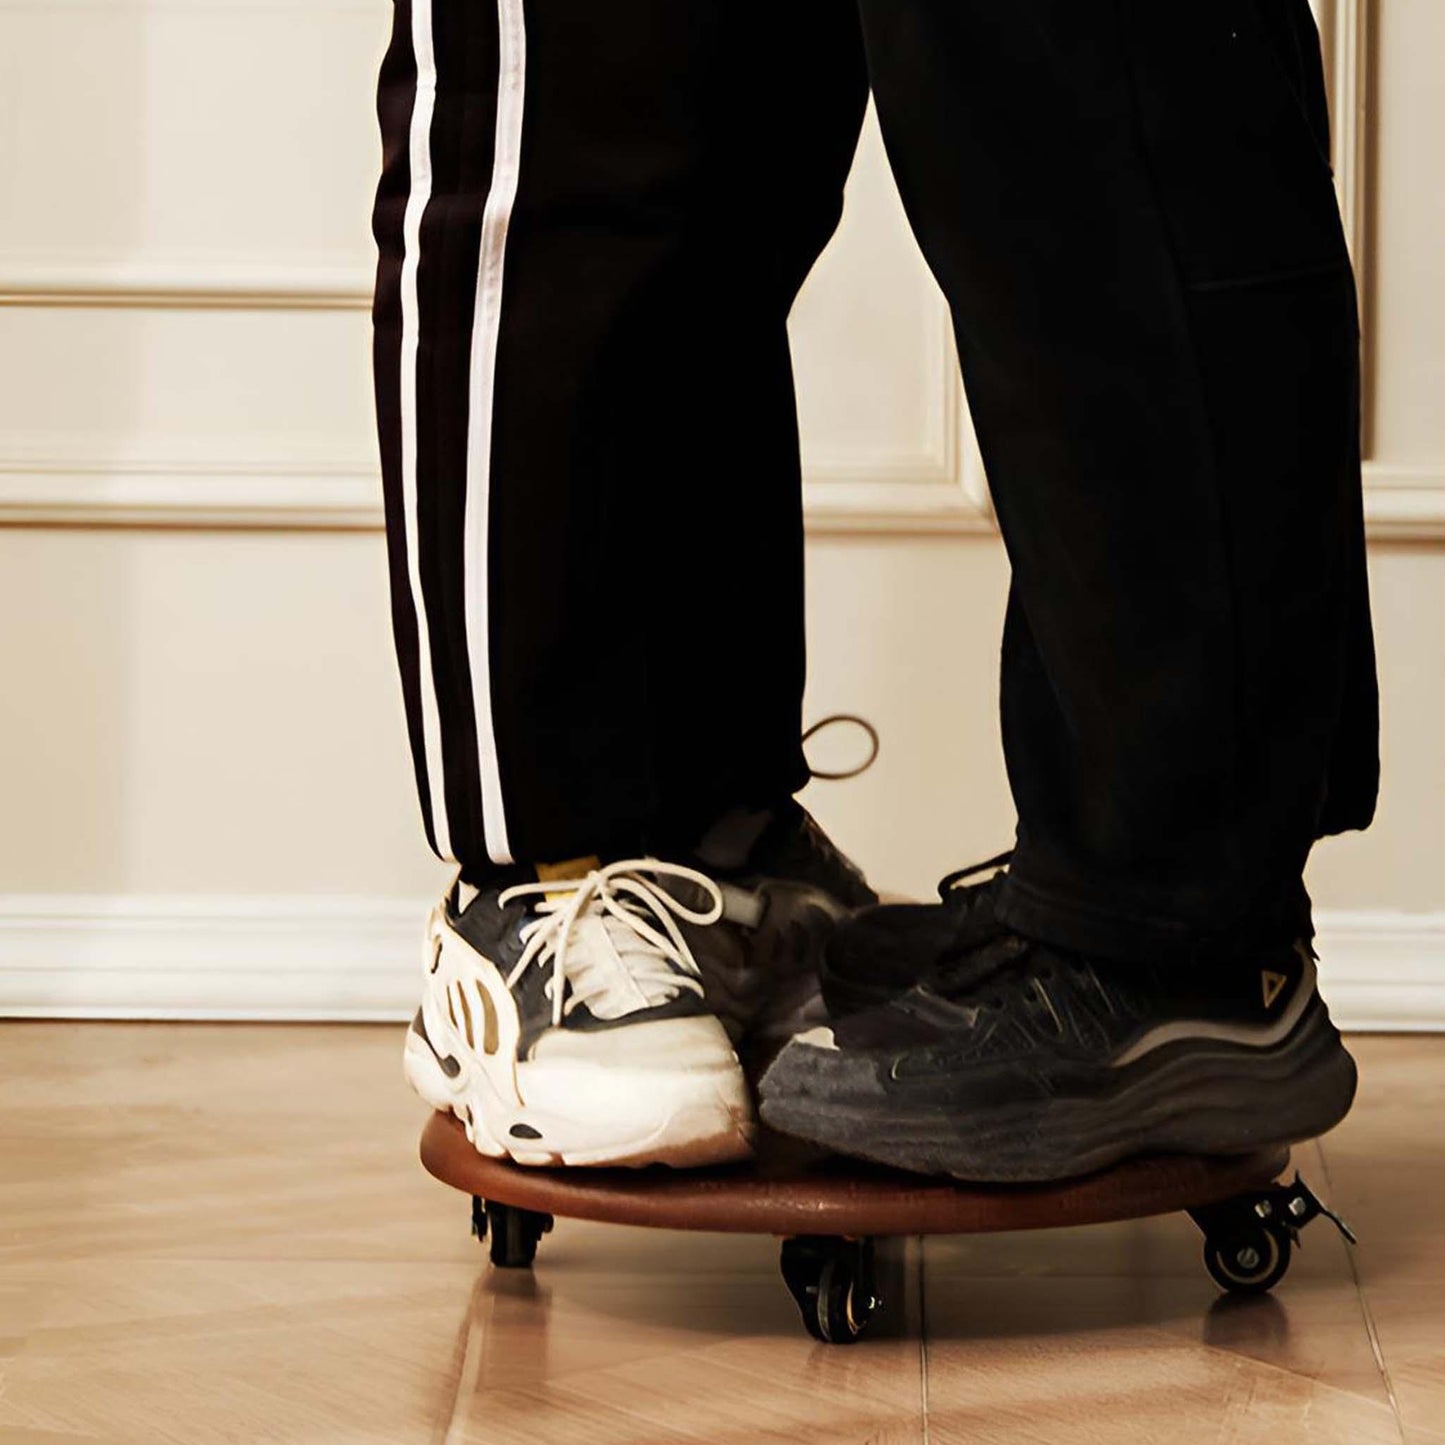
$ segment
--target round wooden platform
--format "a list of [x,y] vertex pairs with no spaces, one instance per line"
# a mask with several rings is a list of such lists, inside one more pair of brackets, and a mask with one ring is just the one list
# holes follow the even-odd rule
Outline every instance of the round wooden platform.
[[1134,1160],[1098,1174],[1049,1186],[972,1185],[913,1175],[836,1159],[824,1159],[784,1139],[766,1137],[755,1164],[701,1171],[522,1167],[478,1155],[456,1118],[438,1112],[428,1121],[420,1143],[424,1168],[447,1185],[491,1201],[559,1217],[684,1230],[785,1235],[888,1235],[997,1232],[1117,1221],[1205,1206],[1271,1184],[1288,1164],[1288,1150],[1276,1148],[1234,1158],[1157,1157]]

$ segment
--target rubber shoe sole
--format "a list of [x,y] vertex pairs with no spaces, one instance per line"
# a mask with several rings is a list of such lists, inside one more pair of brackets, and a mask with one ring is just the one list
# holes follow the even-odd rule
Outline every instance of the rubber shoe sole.
[[452,1112],[462,1123],[473,1146],[484,1155],[530,1166],[645,1166],[655,1164],[686,1168],[735,1162],[751,1156],[756,1127],[746,1083],[736,1059],[688,1070],[630,1069],[613,1064],[593,1065],[575,1059],[517,1064],[518,1090],[525,1102],[501,1096],[482,1068],[462,1062],[456,1078],[448,1077],[431,1048],[414,1030],[408,1030],[404,1059],[405,1077],[418,1094],[435,1109]]
[[923,1174],[946,1174],[973,1182],[1034,1183],[1079,1177],[1144,1153],[1232,1155],[1317,1137],[1335,1126],[1349,1111],[1356,1089],[1356,1067],[1321,1005],[1316,1005],[1282,1043],[1266,1050],[1201,1043],[1132,1065],[1120,1086],[1101,1096],[1030,1098],[957,1110],[896,1094],[878,1081],[876,1060],[795,1042],[784,1051],[762,1082],[761,1117],[769,1127],[843,1154]]

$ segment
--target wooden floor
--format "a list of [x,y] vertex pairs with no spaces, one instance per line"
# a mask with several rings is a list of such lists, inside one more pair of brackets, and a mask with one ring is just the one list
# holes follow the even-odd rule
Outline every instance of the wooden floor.
[[661,1234],[560,1221],[532,1274],[493,1273],[467,1232],[465,1200],[424,1177],[413,1155],[423,1112],[399,1081],[399,1031],[368,1027],[18,1024],[0,1025],[0,1445],[77,1440],[292,1445],[431,1442],[942,1442],[1109,1445],[1244,1441],[1445,1442],[1445,1191],[1445,1039],[1359,1039],[1363,1089],[1354,1115],[1324,1146],[1299,1153],[1308,1178],[1354,1223],[1363,1243],[1351,1252],[1321,1220],[1275,1298],[1221,1301],[1199,1264],[1198,1235],[1184,1217],[1050,1234],[900,1242],[885,1260],[894,1327],[850,1350],[813,1345],[801,1333],[769,1239]]

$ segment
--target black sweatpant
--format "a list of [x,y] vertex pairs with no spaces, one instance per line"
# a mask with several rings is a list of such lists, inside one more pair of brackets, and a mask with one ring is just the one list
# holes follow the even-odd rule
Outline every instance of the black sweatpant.
[[[806,781],[798,739],[804,670],[799,462],[786,319],[799,286],[836,225],[870,80],[908,217],[946,298],[1013,575],[1003,646],[1001,722],[1020,825],[1003,914],[1022,933],[1105,955],[1189,960],[1309,926],[1300,872],[1316,837],[1369,822],[1377,785],[1376,698],[1361,519],[1356,295],[1331,182],[1319,42],[1305,0],[502,0],[399,0],[379,98],[386,160],[377,200],[376,374],[397,642],[424,818],[432,844],[474,880],[509,862],[667,846],[733,805],[781,799]],[[947,627],[920,617],[947,667]]]

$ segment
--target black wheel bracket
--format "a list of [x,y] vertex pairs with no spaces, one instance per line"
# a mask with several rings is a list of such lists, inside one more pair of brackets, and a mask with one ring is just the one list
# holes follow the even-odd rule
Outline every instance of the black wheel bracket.
[[1284,1232],[1292,1244],[1298,1246],[1301,1230],[1317,1218],[1324,1217],[1333,1223],[1343,1238],[1353,1244],[1358,1242],[1354,1232],[1342,1218],[1322,1203],[1297,1172],[1290,1184],[1276,1185],[1237,1196],[1222,1203],[1188,1211],[1196,1224],[1208,1237],[1230,1232],[1246,1222],[1252,1225],[1262,1224]]
[[503,1268],[526,1268],[532,1264],[540,1238],[552,1231],[555,1222],[552,1215],[472,1196],[472,1233],[480,1242],[490,1241],[490,1257],[493,1264]]
[[1330,1220],[1344,1238],[1353,1244],[1357,1239],[1345,1221],[1324,1205],[1296,1172],[1294,1181],[1249,1192],[1214,1205],[1193,1209],[1188,1212],[1205,1237],[1205,1262],[1210,1274],[1221,1287],[1229,1292],[1246,1294],[1267,1292],[1286,1275],[1293,1251],[1300,1246],[1301,1230],[1320,1216]]
[[852,1343],[864,1334],[883,1304],[878,1297],[874,1269],[874,1241],[871,1237],[847,1238],[836,1236],[800,1236],[783,1239],[780,1255],[782,1277],[798,1308],[807,1332],[817,1341],[834,1344]]

